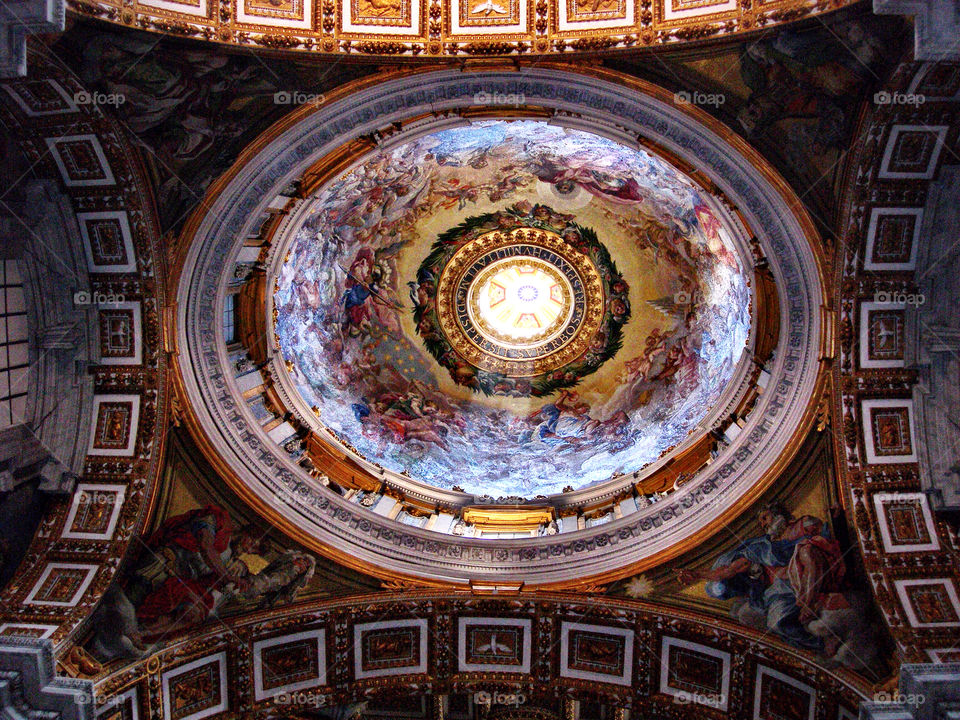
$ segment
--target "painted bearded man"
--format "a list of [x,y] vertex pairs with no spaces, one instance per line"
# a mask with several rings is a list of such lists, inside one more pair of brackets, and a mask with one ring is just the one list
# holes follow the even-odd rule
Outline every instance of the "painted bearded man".
[[228,513],[217,505],[208,505],[166,519],[150,538],[143,562],[135,571],[128,592],[134,605],[141,628],[146,635],[161,633],[176,625],[202,621],[214,606],[217,595],[229,583],[242,592],[252,587],[249,571],[238,558],[243,554],[258,552],[261,544],[251,526],[235,529]]
[[845,570],[839,546],[826,523],[810,514],[795,518],[781,503],[769,503],[759,510],[758,521],[765,534],[743,542],[736,548],[720,556],[710,570],[680,570],[677,577],[684,585],[707,579],[705,590],[709,596],[723,599],[741,599],[732,610],[746,624],[762,624],[794,645],[831,655],[836,646],[811,633],[807,626],[824,611],[840,603],[846,605],[841,592]]

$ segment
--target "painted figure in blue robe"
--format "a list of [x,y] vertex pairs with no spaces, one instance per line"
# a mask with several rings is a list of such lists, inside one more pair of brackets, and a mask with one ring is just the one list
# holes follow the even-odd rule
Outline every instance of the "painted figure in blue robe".
[[758,521],[765,534],[743,541],[735,548],[719,556],[709,570],[682,570],[677,573],[682,585],[706,579],[705,592],[712,597],[723,599],[739,599],[748,604],[754,615],[764,617],[766,628],[796,646],[828,654],[831,648],[826,648],[824,640],[809,631],[808,625],[825,611],[845,607],[846,601],[841,591],[845,570],[839,545],[831,536],[829,526],[818,518],[808,515],[796,518],[781,503],[771,503],[762,507],[758,514]]

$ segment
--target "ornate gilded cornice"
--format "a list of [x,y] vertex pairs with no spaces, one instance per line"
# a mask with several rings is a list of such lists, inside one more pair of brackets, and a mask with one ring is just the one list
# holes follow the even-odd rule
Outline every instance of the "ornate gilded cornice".
[[854,0],[769,0],[763,3],[723,0],[690,3],[679,0],[505,0],[498,2],[467,0],[293,0],[282,4],[259,0],[228,1],[198,0],[68,0],[67,5],[75,14],[147,30],[241,47],[326,55],[432,61],[443,58],[483,61],[506,56],[522,57],[567,54],[593,55],[682,44],[718,38],[729,38],[824,14],[851,4]]

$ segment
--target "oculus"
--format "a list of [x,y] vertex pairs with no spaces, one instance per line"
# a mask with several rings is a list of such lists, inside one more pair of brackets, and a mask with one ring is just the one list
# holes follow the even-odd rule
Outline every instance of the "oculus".
[[595,371],[621,348],[623,326],[629,317],[629,289],[606,250],[596,239],[596,233],[573,222],[571,217],[541,204],[530,208],[514,206],[504,211],[471,218],[440,236],[417,272],[417,284],[413,294],[416,329],[428,351],[450,374],[454,382],[489,395],[528,396],[541,397],[572,386]]

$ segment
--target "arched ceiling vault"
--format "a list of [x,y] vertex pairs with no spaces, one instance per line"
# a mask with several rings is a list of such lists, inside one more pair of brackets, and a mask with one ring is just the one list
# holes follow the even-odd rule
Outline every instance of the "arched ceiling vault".
[[[0,593],[4,632],[51,638],[59,645],[86,619],[112,580],[128,546],[143,532],[162,465],[169,412],[165,334],[162,327],[167,285],[166,266],[151,186],[125,128],[96,105],[75,101],[86,91],[77,76],[43,53],[29,54],[30,77],[5,83],[1,109],[4,126],[15,134],[32,166],[26,171],[47,178],[76,216],[71,231],[80,244],[72,250],[88,264],[86,277],[56,269],[75,303],[95,327],[93,358],[86,371],[92,376],[93,394],[89,418],[77,420],[89,433],[77,442],[81,449],[80,478],[52,501],[14,577]],[[41,355],[52,352],[34,342],[33,351]],[[37,326],[33,331],[41,339],[46,329]]]
[[[342,712],[351,705],[380,697],[473,695],[479,692],[523,694],[523,706],[552,707],[565,699],[597,702],[629,711],[631,716],[693,717],[709,708],[712,718],[743,718],[777,681],[794,683],[813,691],[798,700],[830,718],[854,711],[868,688],[851,672],[818,668],[807,655],[721,620],[705,628],[693,614],[651,608],[641,603],[608,600],[601,606],[578,595],[544,594],[535,597],[478,597],[465,593],[406,592],[386,594],[375,600],[352,598],[250,617],[183,640],[172,639],[164,650],[98,680],[97,693],[122,708],[134,707],[159,718],[179,675],[212,675],[202,698],[228,705],[231,711],[266,718],[318,707]],[[485,668],[479,655],[493,632],[492,642],[514,649],[515,659],[503,658],[501,668]],[[696,673],[684,669],[692,662],[715,664],[716,689],[700,674],[700,692],[690,691]],[[301,659],[280,677],[278,660],[283,652]],[[604,641],[602,652],[592,655],[587,643]],[[166,689],[161,693],[146,689],[158,681]],[[228,684],[218,680],[221,676],[236,679]]]
[[[91,423],[95,427],[81,481],[72,496],[53,502],[24,561],[1,595],[3,634],[30,633],[55,640],[63,672],[98,675],[102,691],[159,710],[177,673],[223,662],[240,681],[215,685],[229,709],[254,707],[252,641],[281,638],[308,615],[313,628],[327,631],[329,657],[350,667],[322,691],[338,701],[355,699],[379,683],[361,681],[343,648],[358,623],[379,622],[378,611],[418,610],[431,632],[430,663],[449,649],[453,622],[465,615],[538,619],[546,635],[560,641],[564,623],[626,627],[656,655],[670,636],[735,657],[754,653],[736,677],[744,680],[733,717],[748,711],[774,673],[823,692],[812,695],[826,717],[852,712],[868,684],[862,678],[824,668],[824,660],[707,614],[674,612],[640,603],[594,598],[595,584],[580,587],[580,594],[478,598],[465,593],[410,593],[370,606],[366,597],[249,614],[236,622],[237,635],[197,625],[129,668],[91,664],[84,648],[91,638],[87,619],[146,530],[161,471],[168,420],[190,424],[201,441],[208,429],[194,423],[192,397],[181,383],[170,396],[166,363],[193,350],[177,333],[177,307],[170,278],[182,271],[195,247],[186,242],[161,246],[157,212],[139,151],[109,111],[71,101],[85,87],[67,70],[36,56],[28,79],[5,83],[0,105],[5,127],[16,128],[26,153],[69,194],[92,266],[91,289],[120,294],[140,308],[140,361],[95,367],[93,373],[98,400]],[[841,242],[831,253],[802,222],[799,230],[823,256],[808,267],[823,289],[807,309],[823,332],[810,346],[817,363],[830,365],[831,385],[819,408],[804,403],[791,450],[815,422],[833,433],[837,477],[849,529],[858,546],[876,603],[903,659],[940,662],[955,658],[958,627],[956,534],[929,503],[930,479],[919,462],[934,436],[919,417],[927,398],[914,392],[919,371],[909,366],[906,345],[878,346],[869,329],[882,320],[880,337],[925,320],[913,303],[897,300],[888,308],[876,293],[916,298],[915,268],[927,261],[919,229],[942,215],[957,143],[956,68],[907,63],[900,66],[883,91],[924,96],[924,106],[891,103],[866,110],[846,170]],[[175,10],[129,10],[78,3],[79,11],[124,23],[137,22],[199,36],[220,32],[213,21],[183,20]],[[312,107],[293,111],[245,153],[232,173],[212,188],[207,200],[212,208],[244,166],[311,115]],[[334,52],[411,54],[418,39],[369,44],[339,38],[336,22],[308,48],[322,50],[323,37],[334,37]],[[245,495],[247,518],[260,512],[313,550],[317,540],[252,493]],[[248,32],[231,19],[228,41],[276,48],[290,42],[273,30]],[[243,179],[269,202],[274,182],[285,175],[266,163]],[[490,678],[454,679],[450,663],[437,671],[451,687],[497,686]],[[690,146],[665,142],[648,148],[675,163]],[[660,710],[667,695],[651,674],[640,680]],[[717,128],[702,112],[676,112],[671,119]],[[815,372],[803,396],[814,403],[823,396],[822,376]],[[705,169],[694,178],[705,187],[716,181],[729,199],[735,191]],[[743,515],[760,491],[730,503],[729,516]],[[387,125],[370,121],[360,141],[374,144]],[[478,559],[489,566],[512,547],[505,542]],[[728,133],[724,139],[743,156],[755,157],[744,141]],[[560,51],[552,31],[533,28],[530,43],[542,37]],[[686,549],[711,535],[712,525],[687,536]],[[558,664],[537,669],[542,682],[556,682]],[[592,580],[605,582],[629,573],[620,565]],[[216,469],[241,487],[234,468],[217,460]],[[566,586],[589,577],[581,567],[559,581]],[[192,238],[205,219],[199,212],[181,237]],[[794,196],[772,172],[764,177],[779,193]],[[515,47],[475,43],[473,50],[514,52]],[[458,42],[446,41],[437,53],[468,53]],[[786,463],[790,449],[770,468],[769,485]],[[586,41],[563,40],[562,50],[591,49]],[[430,537],[397,530],[395,538],[413,537],[426,548]],[[623,685],[611,681],[602,691],[621,698]],[[584,688],[570,676],[562,686],[572,695]],[[223,447],[204,440],[206,451],[214,461]],[[548,611],[583,612],[556,622]],[[343,562],[370,569],[370,561],[357,563],[340,550]],[[324,100],[333,104],[349,95],[338,90]],[[598,84],[611,79],[605,71],[590,72]],[[396,80],[407,73],[397,71],[378,79]],[[784,302],[784,330],[793,322]],[[630,571],[639,571],[648,557],[640,557]],[[649,555],[651,565],[672,556]],[[397,579],[417,575],[390,571]],[[268,717],[276,708],[258,707]],[[93,507],[109,512],[78,512]]]
[[[837,349],[832,381],[832,415],[836,461],[843,484],[848,515],[852,518],[876,599],[904,657],[919,662],[955,660],[960,618],[957,596],[958,553],[955,496],[951,494],[952,465],[955,461],[956,428],[942,424],[956,409],[956,394],[946,358],[956,359],[956,313],[945,296],[955,284],[955,240],[945,228],[951,226],[950,213],[956,198],[957,136],[960,114],[957,65],[902,63],[877,98],[896,97],[898,101],[880,103],[863,119],[848,167],[833,279],[834,301],[838,320]],[[911,535],[901,521],[911,517],[917,530]]]
[[593,53],[675,45],[762,31],[803,18],[816,17],[850,4],[853,0],[834,0],[829,4],[808,0],[775,0],[758,5],[727,0],[684,2],[677,0],[602,0],[589,2],[550,0],[449,0],[343,0],[292,0],[286,3],[246,0],[243,4],[158,0],[126,4],[104,0],[69,0],[66,5],[75,13],[122,25],[253,49],[288,50],[327,56],[349,55],[354,57],[410,59],[517,57]]

